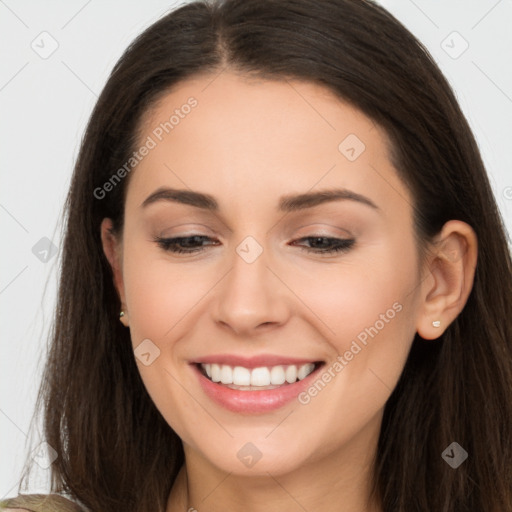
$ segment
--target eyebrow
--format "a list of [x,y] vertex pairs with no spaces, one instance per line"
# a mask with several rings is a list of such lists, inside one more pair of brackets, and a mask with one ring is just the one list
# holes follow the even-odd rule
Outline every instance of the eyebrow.
[[[379,207],[371,200],[365,196],[343,188],[337,188],[292,195],[287,195],[280,197],[278,205],[278,210],[282,212],[291,212],[314,207],[329,202],[340,200],[348,200],[358,202],[379,211]],[[140,206],[143,208],[160,201],[174,202],[188,205],[214,212],[219,212],[219,205],[215,198],[211,195],[190,190],[175,189],[164,187],[160,187],[146,198]]]

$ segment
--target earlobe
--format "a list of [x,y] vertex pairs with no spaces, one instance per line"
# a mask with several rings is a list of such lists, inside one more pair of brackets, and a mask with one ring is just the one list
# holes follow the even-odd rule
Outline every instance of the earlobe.
[[104,218],[101,224],[101,237],[103,249],[106,257],[110,264],[112,271],[114,285],[118,293],[124,314],[120,316],[120,319],[123,324],[127,323],[125,302],[124,287],[121,262],[122,260],[122,252],[121,243],[112,230],[112,221],[108,218]]
[[432,247],[426,265],[428,276],[422,280],[422,307],[417,323],[417,332],[423,339],[435,339],[439,338],[451,322],[457,317],[464,307],[472,289],[477,260],[477,238],[473,229],[466,223],[456,220],[446,222]]

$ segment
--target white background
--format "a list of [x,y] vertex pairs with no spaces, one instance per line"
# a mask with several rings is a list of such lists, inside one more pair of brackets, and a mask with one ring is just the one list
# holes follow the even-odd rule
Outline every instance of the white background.
[[[27,438],[46,345],[46,336],[55,303],[58,255],[44,263],[33,254],[32,248],[44,236],[60,247],[60,229],[58,225],[74,162],[87,119],[112,67],[133,38],[178,3],[160,0],[100,2],[96,0],[28,1],[0,0],[0,35],[2,48],[0,72],[1,149],[0,226],[2,237],[0,288],[1,339],[0,374],[0,497],[14,496],[26,450],[39,443],[38,432]],[[382,0],[383,4],[425,44],[453,86],[480,145],[498,203],[510,232],[512,213],[512,0],[452,0],[440,2],[421,0]],[[31,44],[50,47],[50,36],[39,36],[46,30],[58,44],[57,50],[45,60],[31,48]],[[453,58],[444,49],[456,55],[466,43],[452,31],[457,31],[470,46],[459,58]]]

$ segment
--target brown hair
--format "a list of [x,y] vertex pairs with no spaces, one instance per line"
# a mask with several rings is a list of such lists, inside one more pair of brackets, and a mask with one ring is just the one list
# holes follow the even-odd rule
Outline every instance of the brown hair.
[[[512,268],[505,232],[475,140],[447,81],[421,43],[388,12],[369,0],[229,0],[185,4],[153,24],[132,43],[115,67],[92,113],[76,164],[66,205],[66,223],[59,292],[49,355],[37,404],[44,409],[45,439],[59,454],[52,466],[52,491],[69,493],[91,511],[164,511],[168,494],[184,459],[181,441],[159,413],[145,389],[134,360],[129,333],[118,321],[120,305],[100,239],[100,223],[105,216],[113,219],[116,232],[122,232],[126,178],[100,200],[94,194],[128,158],[136,147],[138,127],[142,115],[176,84],[199,73],[220,73],[224,68],[270,80],[301,79],[323,85],[353,105],[385,129],[392,143],[392,163],[413,194],[416,232],[420,248],[432,238],[449,219],[459,219],[474,227],[479,243],[475,282],[466,306],[437,343],[425,342],[417,334],[398,384],[386,404],[374,471],[375,492],[385,512],[433,511],[512,512]],[[461,466],[453,470],[440,455],[455,440],[470,454]]]

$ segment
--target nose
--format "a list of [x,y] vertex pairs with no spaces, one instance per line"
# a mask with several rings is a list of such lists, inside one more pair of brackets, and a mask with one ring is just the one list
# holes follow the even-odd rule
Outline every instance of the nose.
[[214,319],[216,323],[240,336],[253,336],[266,331],[270,328],[284,325],[290,316],[290,294],[282,278],[275,269],[269,267],[265,251],[263,251],[255,261],[249,262],[238,254],[234,255],[232,268],[220,283],[216,299],[214,314]]

